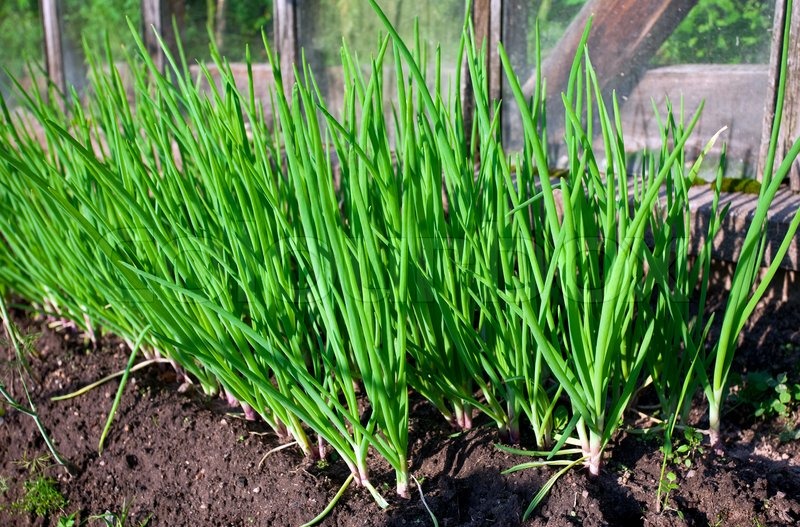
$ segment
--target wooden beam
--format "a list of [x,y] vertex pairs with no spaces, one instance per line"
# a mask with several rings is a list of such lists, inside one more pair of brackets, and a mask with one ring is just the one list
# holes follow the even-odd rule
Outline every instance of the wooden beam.
[[287,96],[291,95],[291,90],[294,83],[293,65],[297,63],[298,52],[297,23],[296,11],[297,7],[297,0],[274,0],[274,46],[279,56],[283,86]]
[[165,55],[155,35],[165,35],[165,26],[170,27],[169,24],[165,24],[164,8],[161,0],[141,0],[142,18],[142,37],[147,50],[159,70],[163,71],[165,63]]
[[47,72],[51,80],[58,88],[62,93],[66,93],[66,79],[64,66],[60,20],[60,0],[40,0],[40,12],[41,10],[45,45],[45,59]]
[[536,5],[528,0],[503,0],[503,9],[502,41],[511,63],[513,70],[518,73],[530,71],[536,58],[528,56],[528,39],[533,37],[529,27],[529,18],[536,9]]
[[[498,45],[502,38],[502,20],[503,0],[472,0],[471,16],[477,47],[485,46],[487,52],[486,57],[486,65],[488,77],[488,93],[491,100],[498,101],[502,98],[502,69],[498,51]],[[466,129],[471,129],[474,112],[473,92],[468,68],[465,60],[462,66],[462,85],[461,89],[462,109],[464,116],[464,122]]]
[[499,55],[498,46],[502,40],[503,0],[491,0],[490,4],[488,42],[488,47],[489,95],[491,100],[500,100],[502,97],[502,66]]
[[[716,259],[737,262],[741,253],[746,235],[758,205],[758,193],[724,192],[720,195],[719,208],[730,206],[728,214],[723,218],[718,235],[714,238],[712,246],[712,256]],[[769,266],[775,257],[794,216],[800,207],[800,195],[788,189],[780,189],[767,215],[766,224],[767,238],[762,266]],[[698,254],[705,241],[713,207],[714,193],[709,185],[691,186],[688,195],[692,218],[691,231],[691,253]],[[783,269],[800,271],[800,235],[796,234],[789,243],[789,247],[780,265]]]
[[[792,13],[787,13],[785,0],[777,0],[770,61],[769,83],[763,122],[761,146],[758,167],[758,179],[762,178],[764,172],[773,123],[775,119],[777,99],[777,89],[780,72],[780,60],[783,49],[783,38],[788,16],[791,26],[788,45],[788,63],[785,95],[781,126],[774,166],[778,167],[789,148],[800,136],[800,2],[794,1]],[[794,191],[800,191],[800,159],[793,163],[789,176],[789,186]]]
[[[593,17],[588,46],[601,88],[605,94],[615,90],[621,95],[627,95],[635,86],[653,55],[673,32],[698,0],[590,0],[580,11],[544,61],[542,66],[548,92],[548,128],[557,123],[554,119],[563,119],[563,108],[559,94],[566,89],[570,69],[582,35],[589,18]],[[523,90],[529,97],[534,92],[535,73],[524,83]]]

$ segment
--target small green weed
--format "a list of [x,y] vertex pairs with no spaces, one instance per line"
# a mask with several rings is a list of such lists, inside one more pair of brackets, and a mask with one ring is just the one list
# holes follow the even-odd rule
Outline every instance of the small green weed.
[[48,468],[50,464],[49,463],[50,458],[49,454],[36,455],[29,457],[27,450],[23,454],[22,458],[14,462],[30,474],[36,474],[42,472]]
[[779,436],[780,441],[784,443],[794,441],[800,440],[800,428],[789,427],[791,428],[787,428],[780,433]]
[[[673,472],[669,470],[661,480],[659,484],[660,490],[663,496],[664,496],[663,501],[664,505],[668,502],[670,494],[674,491],[679,490],[679,485],[677,482],[677,475]],[[666,505],[664,508],[667,509]]]
[[800,344],[799,344],[792,342],[786,342],[780,346],[780,349],[785,352],[796,352],[796,351],[800,350]]
[[781,373],[774,377],[765,371],[749,372],[743,379],[742,388],[736,396],[737,402],[751,406],[754,410],[754,416],[761,418],[775,417],[788,418],[792,410],[800,400],[800,384],[788,382],[788,377],[786,372]]
[[691,427],[687,427],[683,429],[684,439],[678,443],[671,453],[668,453],[663,445],[660,449],[664,452],[667,464],[683,465],[687,468],[691,466],[695,457],[704,454],[705,450],[702,445],[703,437],[702,433]]
[[702,441],[703,437],[702,433],[691,427],[684,428],[684,441],[679,444],[671,456],[670,462],[682,464],[687,467],[691,466],[694,458],[699,455],[703,455],[706,452],[702,446]]
[[24,493],[23,497],[12,505],[12,510],[34,514],[38,517],[45,517],[55,512],[62,510],[67,504],[67,500],[58,490],[54,479],[44,476],[37,476],[36,478],[29,480],[24,483]]
[[709,523],[709,527],[720,527],[724,526],[725,516],[721,513],[715,517],[714,521]]
[[678,477],[675,472],[666,470],[667,465],[682,465],[686,467],[691,467],[696,456],[700,456],[704,454],[705,450],[702,446],[703,434],[692,427],[687,427],[683,429],[684,437],[670,453],[663,445],[661,449],[665,456],[660,478],[658,492],[658,498],[660,510],[665,511],[673,511],[682,519],[684,514],[676,509],[672,508],[668,505],[670,496],[673,492],[679,489]]
[[[23,496],[11,505],[10,509],[15,512],[22,513],[32,513],[39,517],[46,517],[56,512],[62,511],[67,504],[67,500],[58,490],[54,479],[43,474],[47,469],[52,466],[50,454],[30,455],[26,449],[21,458],[14,462],[28,473],[30,479],[23,482]],[[5,478],[0,478],[0,490],[3,494],[9,489],[8,484]],[[62,519],[66,521],[70,517],[59,519],[58,525],[70,526],[69,522],[62,524]]]
[[75,527],[77,524],[76,516],[77,518],[77,511],[69,515],[60,517],[57,522],[56,527]]
[[[21,333],[18,337],[18,346],[20,351],[20,355],[22,355],[16,359],[26,362],[28,358],[39,358],[39,352],[36,345],[42,334],[40,333],[29,333],[23,335]],[[15,349],[11,340],[4,338],[0,338],[0,345]]]
[[[104,527],[127,527],[130,519],[129,514],[132,501],[124,501],[120,513],[115,513],[108,511],[102,514],[90,516],[89,521],[97,520],[101,521]],[[144,520],[136,525],[136,527],[146,527],[149,523],[152,515],[148,515]]]

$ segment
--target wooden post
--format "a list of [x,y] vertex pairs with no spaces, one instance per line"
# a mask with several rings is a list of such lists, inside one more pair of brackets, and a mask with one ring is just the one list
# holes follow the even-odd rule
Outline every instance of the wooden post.
[[[783,41],[786,19],[790,16],[790,30],[788,46],[788,63],[785,95],[781,126],[774,167],[778,167],[787,151],[800,135],[800,2],[794,1],[792,13],[787,13],[785,0],[777,0],[776,7],[770,63],[769,86],[762,131],[762,136],[757,175],[761,180],[766,166],[766,160],[776,109],[777,89],[780,72],[780,60],[783,49]],[[800,161],[795,160],[789,174],[789,186],[794,191],[800,191]]]
[[502,66],[499,55],[498,46],[502,39],[503,0],[491,0],[490,6],[488,39],[489,81],[489,95],[491,100],[500,100],[502,97]]
[[[502,37],[502,18],[503,0],[472,0],[471,16],[475,34],[476,44],[479,49],[484,45],[486,49],[486,64],[488,76],[488,93],[490,100],[499,101],[502,96],[502,68],[497,47]],[[474,111],[473,94],[468,68],[465,62],[462,66],[462,81],[461,94],[465,128],[471,130]]]
[[297,0],[274,0],[274,46],[279,56],[282,79],[285,93],[289,97],[294,81],[293,65],[297,62],[298,55],[296,6]]
[[165,34],[164,12],[161,0],[141,0],[142,18],[142,37],[147,50],[159,70],[163,72],[165,61],[165,56],[156,36]]
[[503,12],[502,41],[515,72],[529,72],[535,59],[528,56],[528,38],[534,36],[529,34],[529,18],[537,6],[528,0],[503,0]]
[[497,48],[502,36],[502,0],[473,0],[472,18],[475,34],[477,47],[485,46],[487,53],[488,88],[490,99],[499,100],[502,94],[502,69]]
[[40,0],[40,12],[41,10],[45,45],[45,58],[48,75],[52,81],[62,93],[66,93],[66,78],[64,70],[64,66],[60,20],[60,0]]

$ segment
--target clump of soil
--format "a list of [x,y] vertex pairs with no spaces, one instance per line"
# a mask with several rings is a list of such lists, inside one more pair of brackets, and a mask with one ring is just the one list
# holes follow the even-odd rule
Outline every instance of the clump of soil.
[[[37,353],[29,359],[35,381],[29,384],[36,408],[63,455],[77,467],[72,477],[58,466],[41,470],[53,478],[69,504],[63,509],[91,525],[102,525],[90,516],[129,508],[128,525],[137,525],[149,517],[149,525],[238,526],[261,525],[300,525],[317,515],[331,500],[348,474],[343,462],[333,459],[324,465],[307,462],[292,446],[266,454],[280,445],[264,426],[231,413],[222,401],[190,391],[179,392],[180,381],[168,365],[156,365],[132,374],[102,455],[97,454],[97,443],[118,386],[115,380],[81,397],[53,403],[49,397],[67,393],[125,367],[129,351],[122,342],[104,337],[96,350],[75,329],[51,329],[48,319],[16,315],[24,334],[38,334]],[[524,526],[671,525],[793,525],[800,522],[800,455],[797,441],[781,441],[780,432],[798,427],[798,408],[788,418],[756,419],[741,406],[725,420],[726,455],[720,457],[699,444],[668,469],[675,474],[665,509],[659,510],[656,501],[662,458],[659,439],[623,432],[612,446],[602,474],[594,479],[581,469],[570,471],[555,484],[548,498]],[[490,423],[478,421],[476,429],[455,436],[429,404],[416,400],[411,413],[411,470],[420,482],[425,501],[441,526],[522,526],[521,516],[532,497],[554,472],[548,468],[501,475],[501,471],[528,459],[496,450],[497,435]],[[29,460],[47,451],[32,419],[7,407],[0,426],[0,498],[0,525],[56,525],[59,513],[43,518],[11,511],[12,504],[19,501],[31,473],[20,460]],[[748,329],[737,364],[740,370],[788,371],[797,380],[800,351],[800,310],[762,309],[758,321]],[[364,489],[350,488],[322,526],[396,526],[433,525],[416,487],[410,501],[393,497],[393,471],[377,459],[371,468],[373,481],[391,501],[390,508],[381,512]],[[0,378],[19,396],[23,393],[14,369],[6,362],[0,369]],[[0,351],[0,360],[9,361],[13,355],[7,347]]]

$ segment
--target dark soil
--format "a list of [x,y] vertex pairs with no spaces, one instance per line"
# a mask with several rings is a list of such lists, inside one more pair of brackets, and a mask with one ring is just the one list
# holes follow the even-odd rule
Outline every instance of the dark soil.
[[[344,463],[334,460],[324,467],[305,461],[295,447],[276,451],[260,462],[279,443],[261,424],[243,420],[217,399],[210,399],[191,391],[179,391],[180,383],[169,365],[154,365],[131,375],[102,456],[97,454],[97,443],[119,383],[112,381],[80,398],[50,403],[51,396],[67,393],[125,367],[129,352],[126,344],[105,337],[94,351],[82,335],[68,328],[51,329],[52,319],[26,317],[17,311],[17,322],[24,334],[38,334],[37,355],[30,358],[34,382],[30,383],[32,399],[62,454],[76,466],[76,476],[69,476],[60,466],[44,469],[67,499],[66,513],[79,512],[80,521],[88,525],[104,525],[90,516],[109,511],[119,513],[130,504],[129,525],[138,525],[148,517],[150,526],[297,526],[313,518],[328,504],[348,474]],[[669,467],[677,476],[665,510],[657,511],[656,499],[662,459],[659,438],[623,433],[611,447],[602,475],[593,479],[583,470],[572,470],[557,482],[539,510],[524,525],[585,526],[668,525],[790,526],[800,523],[800,448],[797,440],[781,442],[780,433],[798,427],[797,404],[788,418],[757,419],[746,403],[728,412],[724,433],[727,450],[721,457],[704,446],[685,455],[687,461]],[[497,451],[495,429],[480,420],[471,432],[455,435],[426,403],[417,401],[412,409],[411,471],[420,481],[425,500],[441,526],[518,526],[528,502],[554,471],[540,468],[502,476],[501,471],[528,459]],[[0,430],[0,484],[1,526],[56,525],[59,513],[43,519],[10,510],[31,475],[21,462],[47,452],[31,417],[1,406],[5,411]],[[800,311],[795,306],[761,308],[758,320],[745,334],[736,369],[787,372],[796,383],[800,361]],[[364,489],[351,487],[322,525],[353,526],[433,525],[415,486],[411,500],[393,498],[393,474],[387,466],[375,461],[372,480],[392,504],[382,512]],[[21,398],[21,386],[13,368],[6,362],[0,369],[0,378]],[[8,362],[12,355],[4,344],[0,358]],[[698,426],[702,426],[701,402],[698,398]]]

